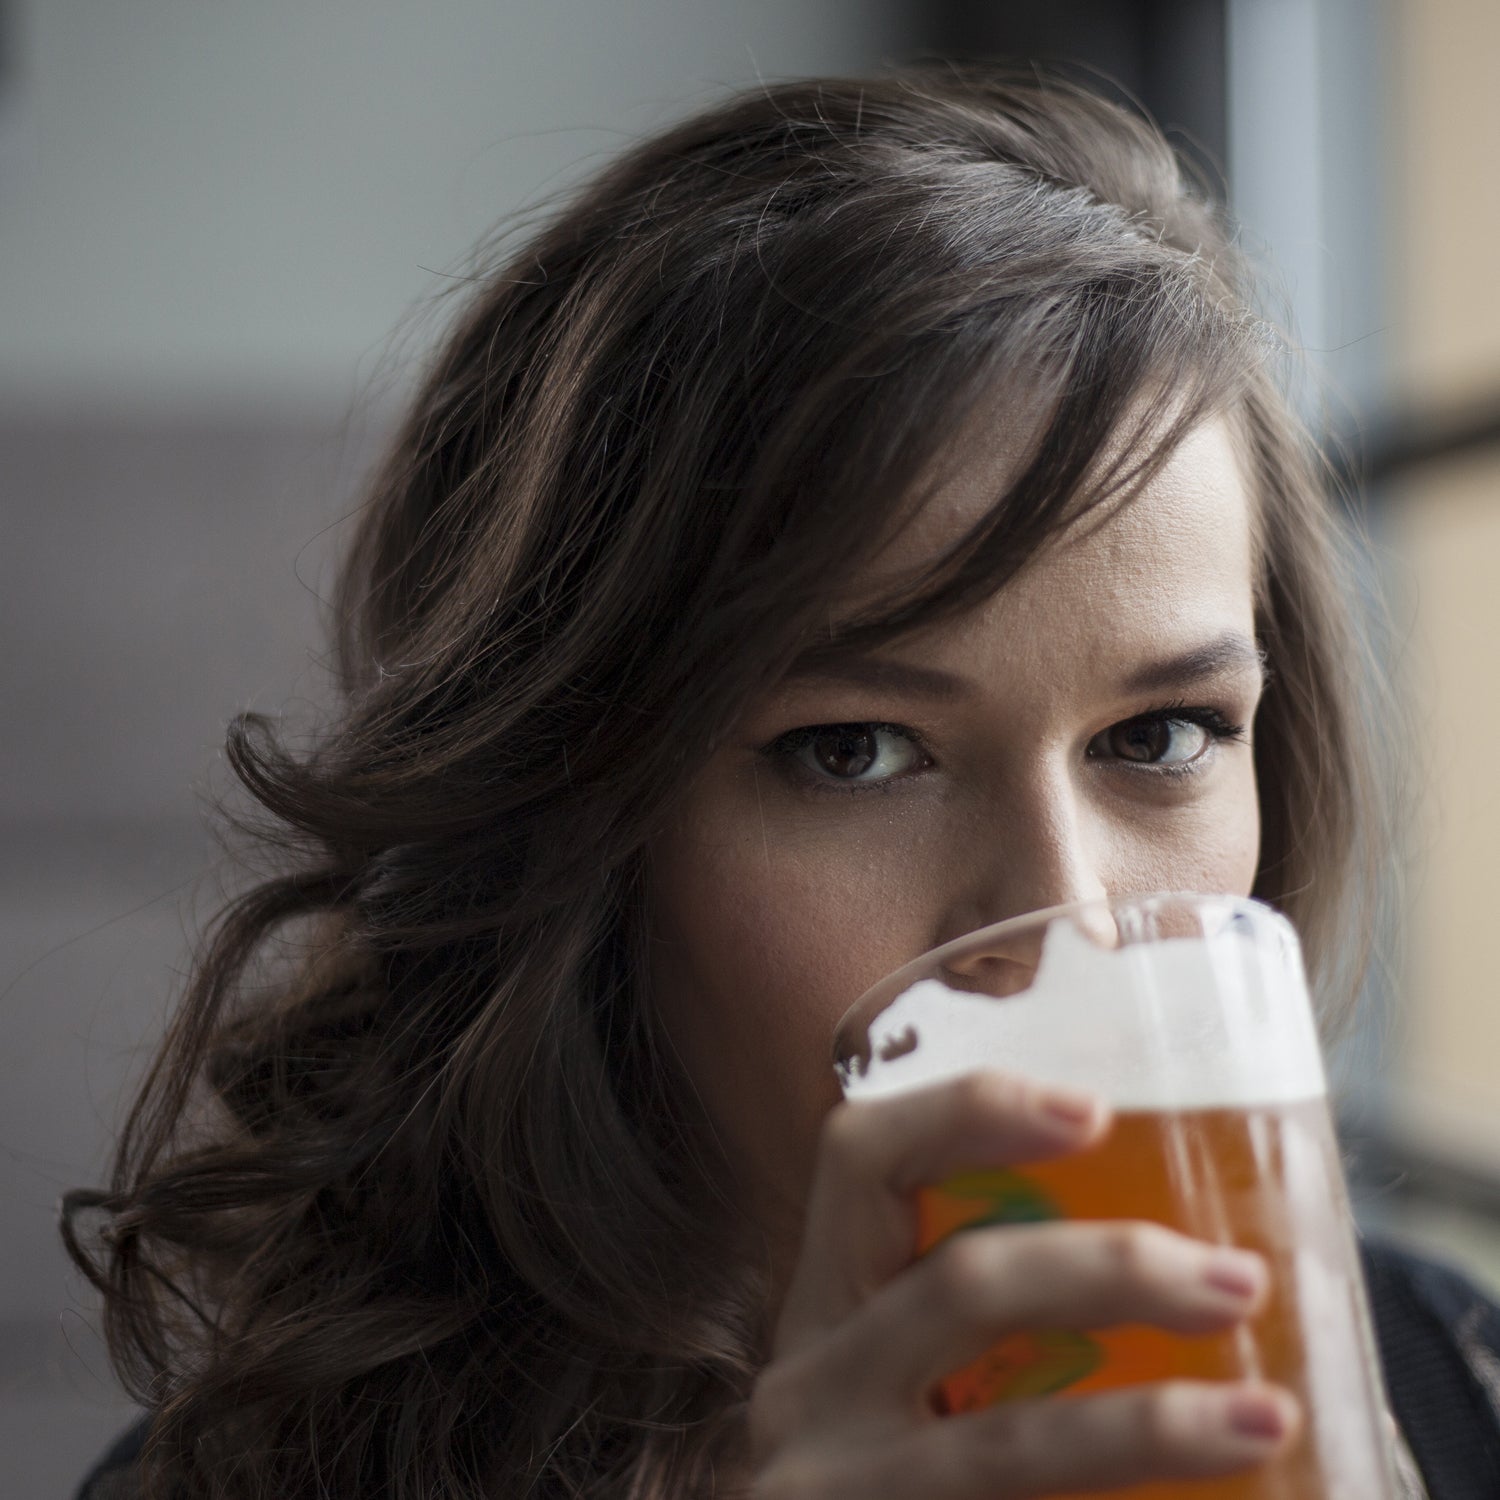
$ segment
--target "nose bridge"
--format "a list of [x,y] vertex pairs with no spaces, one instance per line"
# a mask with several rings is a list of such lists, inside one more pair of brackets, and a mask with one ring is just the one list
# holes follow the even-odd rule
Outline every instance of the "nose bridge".
[[1087,801],[1065,764],[1039,764],[997,791],[995,802],[976,830],[978,847],[970,870],[965,915],[968,930],[1041,908],[1107,896],[1102,844]]
[[[1105,897],[1108,893],[1087,805],[1063,768],[1035,773],[1011,788],[980,828],[962,909],[951,914],[950,938],[1042,908]],[[1030,986],[1040,960],[1042,930],[1029,927],[944,962],[945,977],[953,987],[996,995],[1013,994]]]
[[1036,871],[1037,889],[1032,908],[1101,897],[1106,890],[1100,863],[1100,852],[1089,808],[1071,779],[1060,774],[1048,780],[1048,792],[1038,810],[1039,838],[1037,842]]

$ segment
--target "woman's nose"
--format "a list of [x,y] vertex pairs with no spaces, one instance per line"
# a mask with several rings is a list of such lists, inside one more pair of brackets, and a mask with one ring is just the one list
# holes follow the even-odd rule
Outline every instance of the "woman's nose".
[[[1034,799],[1029,818],[1014,805],[989,828],[979,829],[979,843],[968,845],[971,860],[966,893],[947,936],[952,938],[1046,908],[1108,899],[1110,887],[1087,813],[1065,789]],[[1027,924],[964,952],[944,965],[958,987],[998,995],[1013,994],[1029,986],[1040,961],[1043,927]],[[1106,912],[1085,917],[1085,930],[1097,941],[1111,941],[1101,928],[1114,926]]]
[[953,988],[969,992],[1001,997],[1022,992],[1031,986],[1040,960],[1041,932],[1028,931],[1012,940],[1005,940],[947,959],[942,966],[944,979]]
[[1084,904],[1064,904],[1065,918],[1054,908],[1043,908],[1033,922],[1023,916],[973,934],[969,940],[958,939],[957,950],[942,961],[942,976],[952,988],[1004,998],[1030,988],[1040,967],[1045,940],[1052,920],[1066,919],[1082,936],[1098,947],[1111,948],[1119,944],[1120,931],[1110,906],[1101,899],[1085,899]]

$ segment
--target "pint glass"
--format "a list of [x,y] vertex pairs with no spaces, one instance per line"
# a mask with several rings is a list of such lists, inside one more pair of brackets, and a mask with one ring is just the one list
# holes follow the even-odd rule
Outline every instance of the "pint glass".
[[837,1029],[836,1063],[847,1098],[874,1098],[988,1067],[1094,1093],[1112,1105],[1115,1123],[1099,1146],[1022,1169],[975,1167],[919,1194],[919,1251],[966,1227],[1062,1219],[1150,1219],[1200,1239],[1257,1250],[1268,1260],[1272,1292],[1262,1313],[1228,1333],[1191,1337],[1141,1325],[1035,1331],[1012,1335],[942,1382],[934,1397],[941,1410],[958,1413],[1013,1398],[1080,1395],[1162,1378],[1264,1379],[1292,1389],[1302,1403],[1305,1425],[1294,1446],[1276,1461],[1237,1478],[1140,1486],[1123,1492],[1139,1500],[1393,1500],[1389,1428],[1298,942],[1290,923],[1266,906],[1235,897],[1166,895],[1052,908],[971,933],[905,966],[858,1000]]

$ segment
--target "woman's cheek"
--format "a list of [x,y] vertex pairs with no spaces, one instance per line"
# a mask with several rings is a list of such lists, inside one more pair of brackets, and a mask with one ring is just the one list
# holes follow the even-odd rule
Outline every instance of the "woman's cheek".
[[831,1067],[831,1042],[838,1019],[867,987],[928,944],[933,875],[908,830],[870,808],[796,807],[701,795],[650,851],[649,905],[652,998],[658,1022],[733,1159],[778,1194],[796,1194],[809,1167],[822,1117],[838,1097]]
[[[1184,833],[1172,854],[1173,865],[1186,873],[1175,888],[1248,895],[1254,883],[1259,863],[1260,837],[1259,803],[1252,758],[1247,747],[1233,746],[1232,758],[1223,769],[1218,794],[1208,802],[1191,830]],[[1161,881],[1160,888],[1168,888],[1169,882]]]
[[660,929],[701,972],[733,967],[736,992],[752,989],[763,997],[749,1008],[758,1013],[779,1000],[796,1017],[813,1004],[846,1007],[890,967],[921,950],[930,927],[930,910],[938,899],[932,846],[944,843],[927,809],[905,806],[883,793],[824,794],[821,801],[778,785],[773,772],[762,771],[745,788],[726,776],[701,785],[677,822],[651,852],[652,904]]

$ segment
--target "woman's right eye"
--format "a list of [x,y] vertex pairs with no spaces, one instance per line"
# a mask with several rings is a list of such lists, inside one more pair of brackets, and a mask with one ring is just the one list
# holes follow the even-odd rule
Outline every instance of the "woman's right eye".
[[770,755],[789,758],[818,780],[852,788],[883,784],[927,764],[927,757],[910,732],[892,724],[867,722],[805,726],[785,733],[765,748]]

